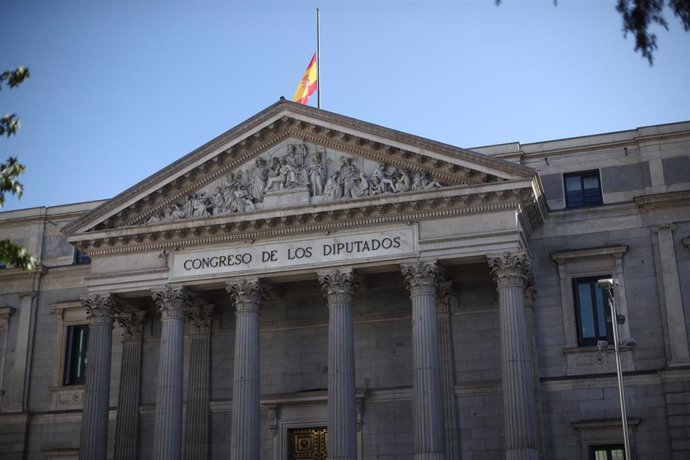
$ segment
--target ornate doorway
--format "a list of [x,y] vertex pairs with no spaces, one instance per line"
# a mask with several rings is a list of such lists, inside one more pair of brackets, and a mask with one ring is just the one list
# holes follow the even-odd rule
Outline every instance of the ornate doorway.
[[327,431],[326,427],[312,427],[310,428],[304,428],[292,429],[288,431],[289,437],[289,460],[327,460]]

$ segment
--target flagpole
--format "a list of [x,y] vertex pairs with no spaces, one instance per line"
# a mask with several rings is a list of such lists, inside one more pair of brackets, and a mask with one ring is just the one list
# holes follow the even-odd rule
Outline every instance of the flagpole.
[[316,21],[317,43],[317,57],[316,61],[317,65],[317,108],[321,109],[321,90],[320,67],[320,21],[319,8],[316,8]]

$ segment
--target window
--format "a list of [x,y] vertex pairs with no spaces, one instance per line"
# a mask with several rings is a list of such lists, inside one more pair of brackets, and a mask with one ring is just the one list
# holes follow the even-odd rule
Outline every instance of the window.
[[65,367],[63,385],[80,385],[85,383],[85,369],[87,362],[87,357],[89,330],[87,325],[76,325],[67,327],[67,334],[65,358]]
[[75,249],[74,253],[74,257],[73,264],[90,264],[91,262],[91,258],[87,255],[79,250]]
[[610,278],[610,275],[600,275],[602,276],[583,278],[577,278],[573,280],[573,289],[576,312],[576,316],[578,331],[578,344],[581,346],[596,346],[598,340],[605,340],[611,342],[613,333],[612,328],[612,324],[606,294],[598,285],[598,279]]
[[624,446],[619,444],[612,445],[596,445],[590,446],[590,460],[625,460],[625,455]]
[[567,174],[564,175],[564,181],[566,201],[566,208],[572,208],[600,205],[602,204],[602,198],[600,180],[598,171],[589,171]]

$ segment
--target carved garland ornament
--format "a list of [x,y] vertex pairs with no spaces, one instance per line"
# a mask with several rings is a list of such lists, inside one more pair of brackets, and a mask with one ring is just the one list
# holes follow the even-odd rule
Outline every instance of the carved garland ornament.
[[117,303],[111,294],[96,294],[95,295],[81,299],[83,307],[84,307],[91,325],[97,325],[112,326],[113,322],[114,314],[117,308]]
[[332,201],[412,191],[439,189],[445,185],[420,172],[412,174],[404,168],[392,168],[380,163],[368,174],[355,165],[353,157],[342,155],[337,163],[322,152],[310,151],[306,144],[292,144],[287,146],[287,152],[281,156],[276,155],[269,158],[258,157],[251,168],[228,172],[212,190],[200,190],[147,219],[146,224],[166,223],[191,218],[197,218],[252,211],[269,195],[287,191],[302,191],[309,196],[312,202]]
[[265,290],[262,283],[258,280],[242,279],[236,282],[228,282],[226,285],[226,290],[235,304],[237,313],[246,312],[258,312],[260,306],[265,298]]
[[188,295],[186,289],[183,287],[174,288],[167,284],[164,288],[152,291],[152,297],[161,315],[162,320],[170,319],[185,320],[185,311],[188,299]]
[[360,285],[359,278],[354,271],[341,271],[335,270],[319,274],[318,278],[329,305],[345,303],[352,303],[352,298]]

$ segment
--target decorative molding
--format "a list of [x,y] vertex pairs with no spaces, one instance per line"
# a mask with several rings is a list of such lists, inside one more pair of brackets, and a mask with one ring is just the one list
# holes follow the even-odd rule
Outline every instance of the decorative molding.
[[444,315],[449,315],[451,312],[452,297],[456,295],[453,281],[443,281],[438,284],[437,293],[437,300],[436,304],[438,313]]
[[539,205],[531,199],[529,190],[497,190],[485,193],[451,194],[449,189],[418,192],[410,196],[395,196],[371,197],[358,204],[356,200],[321,206],[311,207],[308,214],[301,208],[282,210],[278,213],[258,213],[247,220],[248,215],[214,217],[201,220],[196,228],[190,228],[186,221],[157,226],[129,228],[112,236],[101,232],[88,239],[72,242],[91,256],[167,249],[185,246],[216,244],[232,241],[255,239],[304,233],[329,231],[338,229],[385,223],[403,222],[498,211],[512,209],[518,212],[527,212],[531,219],[543,216],[536,209]]
[[187,319],[195,329],[197,333],[206,333],[209,331],[214,318],[214,305],[192,305],[187,308]]
[[89,321],[90,325],[99,325],[112,326],[115,312],[118,308],[118,304],[110,293],[106,294],[95,294],[81,299],[81,302],[86,311],[86,316]]
[[123,342],[141,339],[143,332],[143,328],[146,321],[146,312],[142,310],[137,310],[139,311],[125,312],[120,311],[116,312],[115,318],[122,331]]
[[437,261],[427,262],[420,261],[414,264],[405,264],[401,265],[401,270],[406,286],[412,295],[420,295],[435,294],[439,283],[443,275],[443,268],[438,265]]
[[642,213],[656,209],[679,207],[685,207],[690,206],[690,191],[680,191],[674,192],[638,196],[633,199],[634,202],[638,207]]
[[501,255],[491,255],[487,256],[488,264],[498,288],[513,287],[521,287],[526,288],[532,278],[531,265],[531,260],[528,254],[523,251],[512,253],[506,252]]
[[346,303],[351,304],[352,298],[359,287],[360,283],[358,275],[352,270],[347,271],[336,269],[318,273],[318,279],[325,294],[329,305]]
[[152,290],[152,298],[163,320],[168,319],[180,319],[184,320],[185,316],[185,311],[188,300],[188,294],[186,288],[182,287],[173,288],[172,286],[168,285],[160,289]]
[[[350,118],[306,107],[286,101],[280,101],[199,148],[62,229],[65,234],[72,234],[97,219],[103,219],[100,228],[110,228],[151,216],[154,208],[161,208],[174,202],[191,190],[214,180],[238,165],[252,159],[256,154],[289,137],[293,137],[322,145],[328,144],[341,151],[364,156],[383,163],[409,168],[414,171],[426,171],[434,177],[454,183],[479,183],[501,179],[485,171],[493,169],[510,175],[532,179],[537,175],[533,169],[496,158],[377,126]],[[370,136],[388,139],[387,145],[371,140]],[[160,188],[147,197],[141,195],[158,184]],[[403,144],[414,145],[414,151],[406,149]],[[326,125],[337,125],[339,130],[329,129]],[[361,131],[362,135],[351,134],[353,130]],[[314,122],[305,121],[304,117],[312,118]],[[428,156],[418,152],[433,153]],[[217,151],[226,145],[225,150]]]
[[265,298],[266,292],[262,282],[257,279],[244,278],[237,281],[229,281],[226,285],[226,289],[236,307],[237,312],[257,312]]
[[575,250],[557,252],[551,253],[551,258],[559,264],[562,264],[572,259],[580,259],[588,257],[600,257],[605,256],[622,257],[628,249],[628,245],[616,245],[618,246],[613,246],[594,248],[590,248]]

